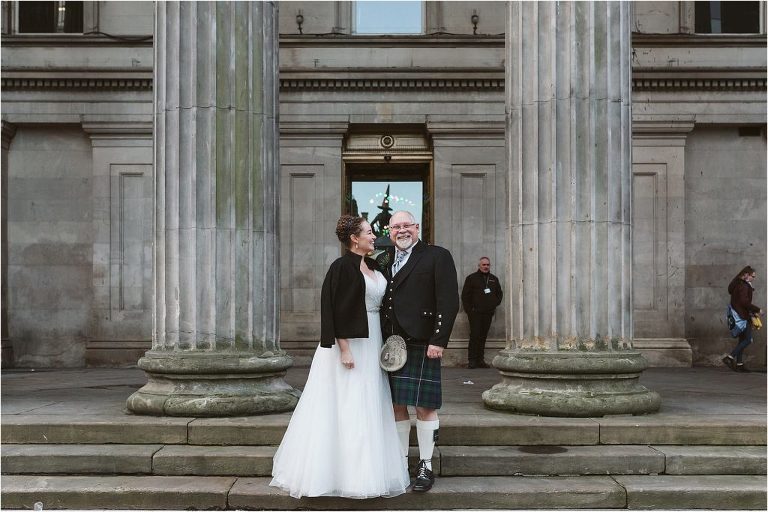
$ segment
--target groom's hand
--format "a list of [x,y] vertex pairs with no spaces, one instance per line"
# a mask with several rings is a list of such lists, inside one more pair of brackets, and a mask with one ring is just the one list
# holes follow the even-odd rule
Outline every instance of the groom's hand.
[[432,359],[437,358],[442,358],[442,356],[444,348],[440,346],[430,345],[427,348],[427,357]]

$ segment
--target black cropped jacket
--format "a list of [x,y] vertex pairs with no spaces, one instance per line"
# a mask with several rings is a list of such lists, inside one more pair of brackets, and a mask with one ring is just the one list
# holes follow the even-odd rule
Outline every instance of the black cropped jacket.
[[[321,346],[327,348],[333,347],[337,338],[368,338],[368,322],[365,304],[365,284],[364,277],[360,269],[360,262],[362,257],[352,252],[348,252],[331,264],[323,282],[321,294]],[[366,266],[373,270],[378,270],[377,262],[365,257]]]

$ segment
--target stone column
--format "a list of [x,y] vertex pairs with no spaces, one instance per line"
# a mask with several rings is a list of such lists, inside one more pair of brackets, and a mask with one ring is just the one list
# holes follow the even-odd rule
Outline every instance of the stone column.
[[506,78],[507,157],[509,169],[509,279],[507,290],[510,331],[506,348],[492,361],[502,374],[502,382],[482,394],[487,407],[528,414],[583,417],[658,411],[661,397],[638,384],[638,378],[648,363],[632,347],[631,194],[630,4],[623,2],[509,2],[507,11]]
[[274,2],[156,2],[154,105],[155,109],[155,214],[153,347],[139,362],[150,382],[128,399],[128,408],[135,413],[180,416],[229,416],[291,411],[299,394],[282,380],[292,360],[279,346],[278,169],[278,125],[277,8]]

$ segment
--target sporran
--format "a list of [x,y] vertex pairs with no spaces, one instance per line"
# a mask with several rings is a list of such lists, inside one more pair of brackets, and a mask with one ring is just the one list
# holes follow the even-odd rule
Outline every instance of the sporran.
[[389,372],[397,371],[405,365],[407,358],[407,348],[405,340],[400,335],[390,335],[385,341],[381,349],[379,361],[381,368]]

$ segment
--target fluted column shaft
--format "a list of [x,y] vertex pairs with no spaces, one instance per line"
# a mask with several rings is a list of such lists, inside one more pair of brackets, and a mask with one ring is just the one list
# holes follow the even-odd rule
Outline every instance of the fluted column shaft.
[[278,337],[277,194],[277,46],[272,4],[256,2],[160,2],[157,8],[157,23],[155,88],[156,124],[156,269],[155,350],[198,350],[275,351]]
[[[551,415],[585,415],[649,411],[658,397],[629,383],[647,366],[642,357],[632,351],[631,256],[631,55],[630,6],[627,2],[509,2],[507,11],[506,54],[506,109],[509,176],[509,337],[506,349],[494,362],[506,380],[483,396],[488,406]],[[632,388],[648,400],[637,408],[624,410],[622,405],[596,408],[580,399],[599,390],[606,404],[616,396],[608,381],[587,383],[582,375],[626,373],[625,390]],[[574,400],[571,408],[533,401],[529,411],[510,395],[536,388],[549,398],[568,399],[568,389],[597,386]],[[570,380],[579,373],[578,384]]]
[[630,348],[632,339],[630,213],[631,165],[629,5],[624,3],[562,2],[524,2],[512,4],[508,39],[507,100],[510,213],[511,295],[512,336],[518,349]]
[[[292,361],[279,347],[278,170],[278,76],[277,7],[271,2],[156,2],[155,24],[155,254],[154,336],[152,349],[138,364],[152,376],[187,373],[193,382],[196,375],[221,375],[229,389],[237,380],[264,387],[264,376],[279,378]],[[240,414],[270,411],[241,398],[229,398],[225,410],[192,411],[200,415]],[[128,405],[137,412],[157,412],[155,403],[146,411],[146,400],[132,396]],[[169,414],[170,402],[183,402],[178,388],[164,404],[162,413]],[[296,394],[278,378],[274,392]],[[288,410],[294,405],[285,403],[274,410]],[[243,393],[213,389],[213,394]]]

